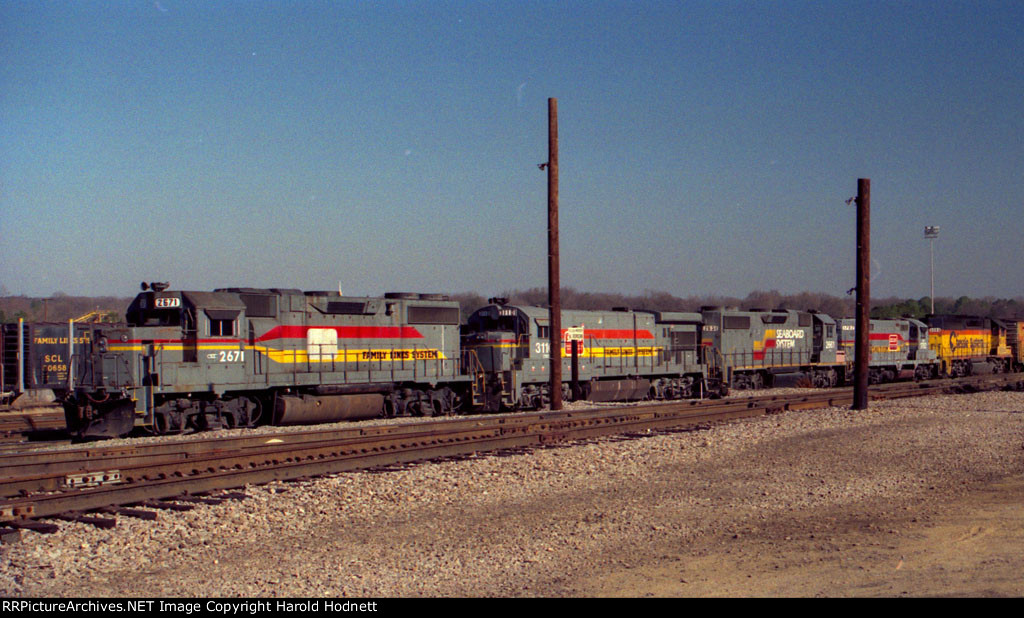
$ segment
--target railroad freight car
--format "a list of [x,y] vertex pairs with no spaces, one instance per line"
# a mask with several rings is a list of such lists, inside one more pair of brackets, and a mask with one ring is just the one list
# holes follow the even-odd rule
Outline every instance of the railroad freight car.
[[[874,384],[908,379],[923,380],[938,376],[940,368],[935,351],[929,348],[929,328],[924,322],[910,318],[896,319],[873,319],[869,321],[869,383]],[[837,320],[840,349],[848,361],[847,380],[852,380],[852,363],[855,357],[855,318],[841,318]]]
[[[572,354],[571,339],[578,339],[576,357],[580,397],[596,401],[643,399],[670,399],[716,395],[722,392],[723,385],[714,364],[709,367],[701,341],[701,315],[694,313],[632,311],[585,311],[563,310],[561,317],[563,396],[571,397]],[[510,305],[506,299],[490,299],[489,304],[470,315],[463,340],[464,350],[476,359],[487,377],[487,383],[477,404],[484,409],[538,408],[549,400],[550,326],[548,308]]]
[[730,387],[742,389],[772,387],[778,375],[803,374],[815,387],[830,387],[842,383],[846,369],[844,353],[838,349],[836,321],[824,314],[782,309],[772,311],[762,310],[744,310],[722,307],[704,307],[701,312],[703,324],[703,342],[724,369],[725,380]]
[[62,323],[31,323],[20,320],[16,323],[0,324],[0,403],[8,404],[20,395],[26,395],[33,401],[39,402],[52,401],[54,389],[66,389],[73,366],[72,359],[78,356],[91,342],[92,331],[88,324]]
[[438,295],[396,293],[380,298],[344,297],[336,292],[305,292],[289,289],[227,288],[211,292],[169,291],[162,285],[147,288],[133,300],[123,325],[89,325],[90,333],[75,361],[71,379],[63,395],[70,429],[82,435],[119,436],[140,425],[157,434],[204,428],[249,426],[260,420],[282,425],[307,424],[391,415],[451,413],[471,391],[470,377],[463,371],[459,339],[460,309],[458,303]]

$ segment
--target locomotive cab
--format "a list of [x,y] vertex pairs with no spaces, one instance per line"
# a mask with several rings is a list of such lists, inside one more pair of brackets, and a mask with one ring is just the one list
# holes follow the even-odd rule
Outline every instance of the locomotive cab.
[[475,355],[485,371],[494,372],[508,371],[521,366],[525,348],[528,348],[530,340],[530,325],[527,317],[514,307],[508,307],[502,304],[493,304],[477,310],[468,319],[467,331],[462,338],[466,349]]
[[[78,393],[65,403],[70,425],[81,435],[98,436],[123,435],[137,425],[161,433],[220,426],[246,426],[254,421],[255,403],[245,400],[217,401],[225,394],[227,385],[241,382],[249,372],[244,343],[238,336],[245,323],[245,306],[236,293],[165,291],[165,287],[155,287],[136,296],[126,312],[127,326],[105,327],[96,336],[97,345],[82,358],[83,376],[75,385]],[[171,393],[184,393],[183,398]]]
[[838,341],[838,333],[836,321],[827,315],[814,312],[810,312],[813,324],[812,331],[812,362],[832,364],[845,361],[845,354],[839,350]]
[[928,341],[929,333],[928,326],[919,320],[908,318],[906,320],[909,324],[909,347],[908,360],[926,360],[931,361],[935,359],[935,353],[929,349]]

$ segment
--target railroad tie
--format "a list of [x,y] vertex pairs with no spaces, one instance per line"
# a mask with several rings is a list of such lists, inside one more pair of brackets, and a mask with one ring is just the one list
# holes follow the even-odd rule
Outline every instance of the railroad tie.
[[48,517],[59,520],[89,524],[102,529],[111,529],[116,527],[116,519],[105,517],[100,517],[71,512],[73,513],[65,513],[49,516]]
[[95,512],[100,513],[125,516],[140,519],[152,521],[157,519],[158,514],[156,512],[138,509],[119,507],[105,507],[96,510]]
[[25,529],[44,534],[52,534],[59,531],[59,527],[55,524],[31,520],[18,520],[14,521],[8,521],[3,525],[18,529]]
[[187,504],[181,504],[174,502],[169,502],[152,500],[139,503],[137,504],[144,507],[164,510],[185,511],[193,510],[194,506]]
[[211,498],[191,496],[176,496],[176,497],[164,499],[168,501],[182,502],[196,504],[219,505],[225,500],[218,498]]

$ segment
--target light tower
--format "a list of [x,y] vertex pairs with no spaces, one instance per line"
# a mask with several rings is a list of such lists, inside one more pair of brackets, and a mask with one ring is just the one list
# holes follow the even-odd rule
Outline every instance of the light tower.
[[940,226],[925,226],[924,231],[924,238],[929,240],[930,253],[931,286],[930,291],[931,309],[930,313],[934,315],[934,240],[938,238]]

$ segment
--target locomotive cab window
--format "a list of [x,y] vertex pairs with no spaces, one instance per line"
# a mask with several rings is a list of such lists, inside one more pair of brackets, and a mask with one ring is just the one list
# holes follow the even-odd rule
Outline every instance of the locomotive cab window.
[[235,321],[239,313],[237,310],[204,310],[209,320],[209,336],[233,336],[236,334]]
[[140,309],[134,307],[128,311],[127,319],[130,324],[138,326],[177,326],[181,325],[181,309]]
[[234,320],[224,319],[216,319],[210,318],[210,336],[234,336]]

